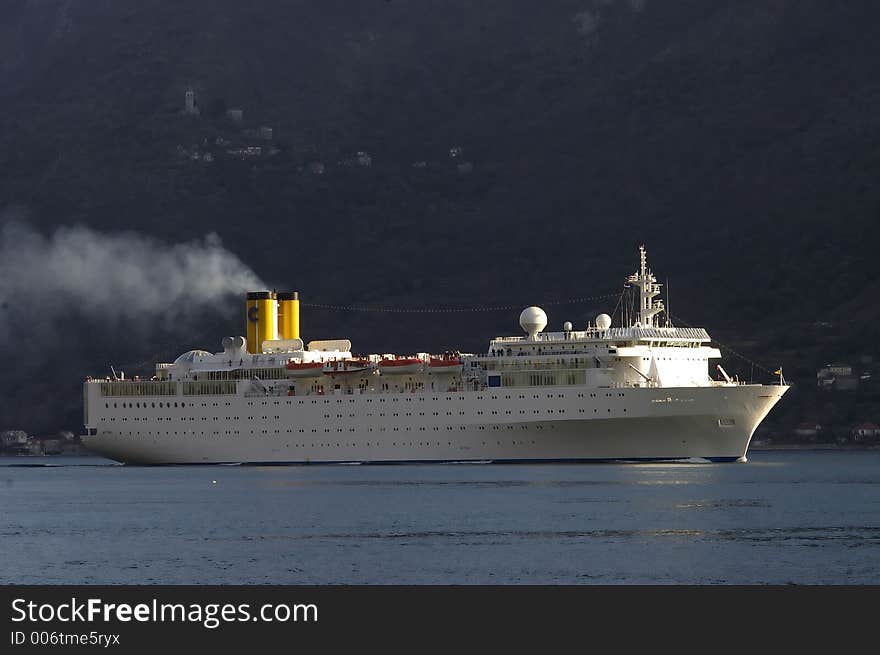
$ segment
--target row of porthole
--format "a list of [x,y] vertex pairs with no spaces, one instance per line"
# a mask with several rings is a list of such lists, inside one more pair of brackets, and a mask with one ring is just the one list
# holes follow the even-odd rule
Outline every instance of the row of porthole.
[[[148,409],[147,402],[143,402],[143,407],[141,407],[141,402],[136,403],[121,403],[123,409],[141,409],[139,408]],[[160,401],[157,407],[169,409],[172,408],[172,403],[169,401],[164,403]],[[174,402],[173,407],[176,408],[180,407],[184,408],[187,406],[185,402]],[[152,402],[150,407],[156,408],[158,403]],[[114,409],[118,408],[117,403],[113,402],[113,407]],[[207,403],[201,403],[201,407],[208,407]],[[105,403],[105,408],[109,409],[110,407],[109,403]],[[219,403],[213,403],[212,406],[219,407]],[[232,404],[226,401],[225,405],[229,406]],[[190,406],[196,406],[193,402]]]
[[[546,398],[566,398],[565,394],[546,394]],[[426,397],[419,397],[415,399],[421,402],[425,402]],[[524,399],[527,397],[523,394],[519,394],[517,399]],[[481,401],[485,398],[482,396],[475,396],[476,400]],[[413,398],[407,397],[403,399],[407,402],[412,402]],[[461,395],[457,400],[464,401],[468,399]],[[390,402],[399,402],[399,398],[393,397]],[[381,403],[387,402],[386,399],[381,398],[377,401]],[[325,399],[323,404],[331,404],[331,400]],[[531,396],[536,399],[541,397],[539,393]],[[499,399],[499,396],[494,395],[490,398],[494,400]],[[505,399],[513,399],[513,395],[506,395]],[[262,401],[260,405],[267,405],[269,401]],[[281,404],[281,401],[273,401],[273,404],[277,405]],[[365,400],[370,404],[374,399],[369,398]],[[432,401],[439,401],[440,399],[436,397],[432,397]],[[451,396],[442,399],[447,401],[452,400]],[[336,403],[342,403],[343,399],[336,399]],[[303,404],[305,400],[298,400],[297,404]],[[355,399],[348,399],[349,403],[354,403]],[[318,400],[311,400],[312,404],[317,404]],[[292,404],[292,401],[286,400],[285,404]],[[249,401],[248,405],[254,405],[254,401]],[[583,394],[578,394],[578,397],[583,397]],[[597,394],[590,394],[592,398]],[[608,397],[612,394],[606,394]],[[618,395],[623,396],[623,393]]]
[[[555,410],[549,409],[550,410],[544,410],[551,415]],[[561,414],[565,414],[565,410],[559,409],[561,410],[556,410]],[[446,426],[446,430],[452,430],[454,426]],[[599,409],[593,408],[593,414],[598,413]],[[584,413],[585,409],[579,409],[578,412],[582,414]],[[233,420],[233,418],[226,416],[226,421]],[[534,414],[540,414],[540,410],[534,410]],[[280,416],[274,416],[275,420],[281,420]],[[101,417],[101,421],[105,421],[109,420],[105,417]],[[209,417],[201,417],[203,421],[207,421]],[[465,426],[459,426],[459,429],[463,430],[466,429]],[[610,415],[611,412],[611,408],[606,409]],[[213,417],[215,421],[219,420],[219,417]],[[115,418],[110,418],[109,421],[115,421]],[[421,426],[420,430],[424,431],[426,429]],[[626,408],[623,408],[622,412],[626,413]],[[520,414],[524,414],[524,410],[520,410]],[[481,425],[480,430],[485,429],[485,427]],[[329,432],[329,428],[325,428],[325,432]],[[193,421],[196,419],[191,417],[189,420]],[[434,427],[434,430],[439,430],[439,427]],[[385,431],[385,428],[380,428],[380,431]],[[342,428],[338,428],[338,431],[342,432]],[[372,432],[374,428],[369,428],[370,432]],[[158,417],[157,420],[162,420],[162,417]],[[238,417],[235,417],[234,416],[234,420],[238,420]],[[253,417],[248,417],[248,419],[253,420]],[[128,420],[127,418],[123,418],[122,421]],[[134,420],[140,420],[137,416]],[[165,418],[165,420],[173,420],[169,418]],[[496,425],[493,429],[499,429]],[[265,420],[268,418],[264,416],[263,419]],[[408,426],[406,430],[411,430]],[[482,414],[482,412],[477,412],[478,414]],[[146,417],[142,420],[148,420]],[[351,428],[351,431],[354,431],[354,428]],[[393,429],[397,431],[398,427]],[[182,420],[186,420],[185,416]],[[497,412],[493,412],[494,415]],[[509,410],[507,413],[510,414]],[[522,427],[525,429],[525,426]]]
[[[512,430],[516,427],[512,425],[491,426],[491,430],[499,430],[503,429]],[[241,431],[235,430],[231,431],[227,430],[224,434],[233,434],[238,435]],[[193,431],[190,434],[194,435],[199,434],[207,434],[203,431],[199,432]],[[488,426],[476,426],[480,430],[486,430]],[[525,430],[530,427],[526,425],[521,425],[520,429]],[[452,425],[445,428],[450,432],[454,429]],[[467,426],[459,426],[459,430],[466,430]],[[268,434],[269,430],[261,430],[261,434]],[[331,432],[331,428],[324,428],[325,433]],[[388,430],[385,428],[379,428],[380,433]],[[280,430],[276,429],[273,434],[281,434]],[[426,427],[420,427],[419,431],[426,431]],[[349,432],[356,432],[355,428],[349,428]],[[314,427],[311,432],[315,434],[318,430]],[[439,431],[440,427],[434,427],[433,431]],[[336,432],[342,432],[343,428],[337,428]],[[544,426],[534,426],[538,429],[543,429]],[[304,433],[305,429],[299,429],[299,433]],[[251,430],[249,434],[256,434],[255,430]],[[411,431],[412,428],[407,427],[405,431]],[[288,429],[286,433],[292,433],[292,429]],[[214,431],[213,434],[220,434],[220,431]],[[148,431],[147,434],[152,436],[152,431]],[[393,428],[393,431],[399,431],[399,428]],[[170,430],[163,433],[166,434],[171,434]],[[182,434],[186,435],[188,431],[182,431]],[[374,431],[373,428],[369,428],[370,433]],[[555,430],[555,426],[551,425],[550,428]],[[174,431],[173,434],[178,435],[178,431]],[[127,434],[132,435],[131,430]],[[157,435],[162,433],[156,431]],[[140,435],[139,431],[135,434]]]
[[[515,429],[515,426],[511,425],[491,426],[492,430],[506,429],[511,430]],[[225,434],[239,434],[239,431],[226,431]],[[454,430],[454,426],[446,426],[446,430],[450,431]],[[467,429],[467,426],[458,426],[458,429],[462,431]],[[477,429],[484,430],[489,426],[477,426]],[[521,424],[520,429],[525,430],[530,426],[522,425]],[[379,432],[387,431],[387,428],[383,427],[378,429]],[[427,431],[427,427],[420,427],[418,431]],[[324,433],[328,433],[332,430],[329,428],[324,428]],[[442,428],[435,426],[432,430],[438,431]],[[344,428],[336,428],[336,432],[342,432]],[[396,432],[400,430],[397,426],[391,429]],[[404,431],[411,431],[412,427],[406,427]],[[355,432],[356,428],[349,428],[349,432]],[[261,434],[268,434],[268,430],[262,430]],[[312,428],[311,432],[317,432],[318,428]],[[280,434],[280,430],[274,430],[274,434]],[[373,432],[375,428],[368,428],[369,432]],[[292,429],[288,429],[286,433],[292,433]],[[299,429],[299,433],[303,433],[305,429]],[[539,429],[543,429],[543,426],[535,426]],[[255,431],[251,430],[249,434],[255,434]],[[116,421],[112,417],[109,421]],[[551,425],[551,429],[555,429],[555,426]],[[183,431],[183,434],[187,434],[187,431]],[[191,434],[196,435],[195,430]],[[216,430],[213,434],[219,434]],[[100,420],[104,421],[107,420],[103,418]],[[174,435],[178,434],[175,430]],[[165,432],[165,434],[170,434],[169,432]],[[152,432],[148,432],[148,434],[152,434]],[[205,434],[203,431],[201,434]]]
[[[122,408],[125,409],[147,409],[148,407],[145,401],[142,408],[140,403],[122,403]],[[186,402],[173,402],[173,408],[183,408],[187,407]],[[170,402],[164,403],[159,401],[158,408],[172,408],[172,403]],[[151,405],[152,409],[157,407],[157,403],[153,402]],[[113,403],[113,409],[119,409],[117,403]],[[110,404],[105,402],[105,408],[110,409]],[[212,406],[219,407],[219,403],[213,403]],[[207,407],[207,403],[202,403],[201,407]],[[224,406],[231,406],[231,403],[227,402]],[[190,406],[195,407],[196,405],[191,402]],[[451,412],[447,412],[447,415],[451,415]],[[301,400],[299,404],[303,404]],[[438,415],[436,411],[434,415]],[[289,401],[287,404],[291,404]],[[251,405],[254,403],[248,403]]]
[[[122,403],[122,408],[141,408],[141,403]],[[173,404],[169,401],[164,403],[161,400],[158,404],[159,409],[167,406],[167,408],[171,408]],[[556,398],[565,398],[565,394],[555,394]],[[187,407],[185,402],[180,402],[179,407]],[[546,398],[553,398],[554,394],[546,394]],[[519,394],[518,399],[525,399],[525,395]],[[618,397],[624,397],[625,393],[618,393]],[[506,395],[505,399],[512,399],[512,395]],[[477,396],[476,400],[483,400],[483,396]],[[392,402],[398,402],[399,399],[393,397]],[[152,402],[151,407],[156,408],[156,402]],[[541,395],[535,394],[533,398],[538,399]],[[590,397],[596,397],[596,393],[590,393]],[[499,399],[499,396],[491,396],[491,399]],[[201,403],[201,407],[207,407],[207,403]],[[178,407],[178,402],[174,402],[173,407]],[[612,393],[606,393],[606,397],[611,397]],[[297,404],[303,404],[304,400],[299,400]],[[143,402],[143,408],[147,408],[147,403]],[[212,406],[219,406],[219,403],[212,403]],[[281,403],[278,401],[274,401],[275,406]],[[581,392],[578,397],[586,397]],[[252,401],[247,404],[251,406],[255,404]],[[105,408],[109,408],[109,403],[105,403]],[[117,408],[117,403],[113,403],[113,408]],[[287,400],[286,404],[290,405],[292,401]],[[324,400],[325,404],[330,403],[330,400]],[[229,406],[232,404],[226,401],[225,405]],[[267,405],[267,402],[263,400],[262,405]],[[459,400],[465,400],[465,397],[459,397]],[[311,401],[313,404],[317,403],[316,399]],[[425,398],[419,398],[420,401],[424,402]],[[435,397],[432,399],[437,402],[438,398]],[[378,402],[386,402],[383,398]],[[342,403],[341,398],[336,403]],[[411,398],[406,398],[407,401],[411,401]],[[372,399],[368,399],[367,402],[372,402]],[[352,398],[349,402],[355,402]],[[191,406],[196,406],[192,402]],[[450,398],[445,399],[450,401]]]
[[[177,432],[179,431],[167,431],[163,432],[157,431],[155,433],[156,437],[163,434],[169,436],[173,434],[175,436],[186,435],[188,434],[193,436],[210,434],[217,435],[221,434],[221,431],[213,431],[209,433],[202,431],[193,431],[189,432],[185,431]],[[241,431],[235,430],[231,431],[229,430],[222,432],[227,435],[239,435]],[[126,434],[130,436],[142,436],[141,431],[128,431]],[[155,434],[151,431],[146,431],[143,436],[151,436]],[[120,435],[125,434],[120,431]],[[250,434],[254,434],[252,430]]]
[[[466,430],[468,426],[459,426],[459,430]],[[427,431],[427,427],[420,427],[418,431]],[[299,427],[298,432],[300,433],[304,433],[305,429]],[[525,425],[521,425],[520,428],[524,430],[529,428]],[[330,433],[330,428],[324,428],[324,432]],[[493,429],[497,430],[504,426],[494,426]],[[446,430],[453,430],[453,426],[447,426]],[[356,428],[349,428],[349,432],[355,432]],[[385,428],[378,428],[380,432],[388,430]],[[414,428],[406,427],[405,431],[410,431]],[[433,431],[439,431],[440,427],[434,427]],[[318,428],[312,428],[311,432],[317,432]],[[375,428],[368,428],[368,432],[373,432]],[[343,428],[337,428],[337,432],[342,432]],[[293,429],[288,429],[286,433],[292,433]],[[514,426],[506,426],[509,429],[514,429]],[[485,425],[477,428],[480,429],[485,429]],[[399,431],[399,428],[393,428],[393,431]]]
[[[533,410],[533,413],[538,414],[542,411],[552,414],[555,412],[560,414],[564,414],[566,410],[562,409],[546,409],[544,410]],[[148,417],[144,416],[142,420],[173,420],[172,418],[166,417]],[[223,417],[227,420],[240,420],[239,417]],[[478,409],[475,414],[479,416],[484,415],[484,411]],[[282,420],[282,416],[274,415],[273,420]],[[348,418],[357,418],[356,414],[350,413]],[[498,415],[498,410],[492,410],[492,415]],[[504,410],[507,415],[512,414],[512,410]],[[262,420],[270,420],[268,416],[261,416]],[[446,416],[453,416],[453,412],[446,412]],[[458,416],[464,416],[465,412],[459,411]],[[366,413],[366,417],[372,417],[373,413]],[[323,418],[331,418],[329,414],[324,414]],[[519,414],[524,414],[526,410],[519,410]],[[425,412],[420,412],[418,416],[425,416]],[[439,416],[439,412],[433,412],[433,416]],[[337,414],[336,418],[343,418],[342,414]],[[392,416],[399,417],[399,413],[393,413]],[[384,417],[385,413],[379,413],[379,417]],[[405,416],[412,416],[412,413],[406,413]],[[247,417],[248,420],[254,420],[254,417]],[[579,409],[580,414],[584,412],[584,409]],[[189,417],[189,420],[195,420],[195,417]],[[200,417],[204,420],[208,420],[208,417]],[[215,421],[222,417],[213,417]],[[188,418],[183,416],[181,420],[185,420]],[[140,420],[139,416],[133,420]],[[610,407],[607,411],[611,412]],[[624,407],[623,412],[627,411]],[[127,420],[126,417],[121,420]],[[596,408],[593,412],[597,412]]]
[[[355,444],[351,443],[341,444],[337,442],[335,447],[356,447],[363,446],[372,447],[370,443],[362,444]],[[536,441],[525,442],[512,440],[510,445],[535,445]],[[332,447],[332,444],[317,444],[311,443],[310,447],[322,447],[320,448]],[[409,445],[411,447],[415,446],[415,442],[402,442],[398,446],[402,447]],[[418,446],[426,446],[430,447],[434,445],[432,442],[418,442]],[[219,435],[221,432],[215,431],[211,433],[200,432],[199,434],[203,436],[207,434]],[[141,436],[141,432],[133,433],[128,431],[128,436]],[[238,431],[231,432],[226,430],[225,434],[239,434]],[[306,447],[306,444],[293,444],[297,447]],[[165,431],[163,435],[171,436],[171,432]],[[373,446],[382,447],[381,443],[377,442]],[[392,447],[398,447],[397,442],[392,442]],[[146,436],[153,436],[153,432],[148,432]],[[447,442],[447,446],[452,446],[454,442]],[[436,442],[436,446],[442,446],[441,442]],[[156,436],[162,435],[163,433],[157,431]],[[174,436],[180,436],[178,432],[174,432]],[[496,445],[502,445],[502,441],[498,441]],[[483,441],[481,445],[486,446],[487,442]],[[197,433],[193,431],[192,435],[196,435]],[[185,430],[182,434],[186,435]],[[541,429],[542,425],[537,428]]]
[[[130,409],[135,408],[141,408],[141,403],[121,403],[122,407]],[[169,410],[172,406],[172,402],[163,403],[163,402],[159,402],[157,407],[162,408],[166,405]],[[151,404],[152,408],[156,408],[158,403],[152,402]],[[186,407],[186,403],[181,402],[179,407]],[[172,407],[177,408],[178,407],[178,403],[174,402]],[[147,403],[145,401],[142,408],[147,409]],[[113,408],[117,408],[117,403],[113,402]],[[105,403],[105,408],[109,408],[109,403]],[[217,406],[215,402],[214,406]],[[202,406],[206,406],[204,403]]]
[[[231,418],[226,416],[226,420],[239,420],[238,417]],[[551,409],[547,410],[543,410],[550,414],[554,413],[554,410]],[[564,414],[566,410],[555,410],[560,414]],[[540,414],[541,410],[533,410],[535,414]],[[583,408],[579,409],[579,413],[584,413],[585,411]],[[277,420],[281,420],[280,416],[275,416],[274,419]],[[593,408],[594,413],[598,413],[598,408]],[[612,412],[612,408],[607,408],[607,412],[610,413]],[[204,421],[208,420],[208,417],[202,417],[203,422]],[[99,420],[106,421],[107,417],[103,417]],[[448,431],[454,428],[451,426],[447,426]],[[520,414],[524,414],[526,410],[520,410]],[[622,412],[626,413],[627,409],[623,407]],[[109,420],[114,422],[116,419],[111,417]],[[214,420],[219,420],[219,417],[213,417]],[[439,430],[439,427],[434,427],[433,430]],[[161,416],[155,420],[163,420]],[[460,426],[460,429],[465,429],[465,426]],[[421,426],[420,430],[425,430],[425,428]],[[134,420],[140,420],[137,416]],[[261,417],[265,420],[267,420],[267,417]],[[127,418],[122,418],[123,421],[127,420]],[[508,414],[512,413],[509,410],[507,413]],[[477,414],[482,414],[482,412],[477,412]],[[340,427],[338,430],[339,431],[343,430]],[[399,428],[394,428],[395,432]],[[252,420],[253,417],[247,417]],[[194,418],[190,418],[190,420],[195,420]],[[493,414],[497,414],[497,412],[493,412]],[[383,430],[386,428],[381,428],[379,429]],[[329,431],[329,429],[325,429],[325,431]],[[167,418],[165,420],[172,420]],[[324,418],[327,418],[326,414]],[[145,417],[144,420],[148,420]],[[497,427],[492,429],[498,429]],[[408,431],[411,428],[407,428]],[[351,430],[354,431],[353,427]],[[372,431],[372,428],[369,429]],[[186,420],[185,418],[182,420]],[[482,427],[479,429],[483,429]]]

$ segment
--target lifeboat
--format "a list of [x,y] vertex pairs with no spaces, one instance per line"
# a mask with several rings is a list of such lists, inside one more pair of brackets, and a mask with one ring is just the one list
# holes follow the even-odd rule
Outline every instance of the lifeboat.
[[417,358],[383,358],[379,363],[379,369],[382,375],[392,375],[415,374],[421,372],[423,365],[422,360]]
[[290,361],[286,366],[288,377],[303,378],[317,377],[323,375],[323,362],[304,362]]
[[331,361],[323,363],[322,370],[322,374],[332,377],[351,377],[356,375],[369,373],[371,369],[371,364],[368,360],[354,359]]
[[463,366],[461,359],[458,357],[449,357],[447,358],[431,358],[428,365],[427,370],[429,373],[436,374],[457,374],[462,372]]

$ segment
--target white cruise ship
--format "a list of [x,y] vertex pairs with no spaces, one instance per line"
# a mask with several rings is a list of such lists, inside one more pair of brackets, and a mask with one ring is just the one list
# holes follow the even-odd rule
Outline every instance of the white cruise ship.
[[188,351],[171,363],[159,363],[152,378],[88,378],[84,385],[85,445],[93,451],[122,462],[136,464],[474,462],[535,462],[684,460],[744,461],[754,430],[788,389],[780,373],[778,384],[747,384],[730,378],[716,361],[722,357],[703,328],[671,327],[643,246],[638,271],[626,280],[636,302],[616,327],[605,313],[579,330],[567,322],[559,332],[546,332],[547,314],[538,307],[527,307],[519,317],[524,336],[495,337],[484,354],[354,355],[347,339],[302,342],[299,333],[298,293],[255,292],[247,294],[247,337],[225,337],[222,352]]

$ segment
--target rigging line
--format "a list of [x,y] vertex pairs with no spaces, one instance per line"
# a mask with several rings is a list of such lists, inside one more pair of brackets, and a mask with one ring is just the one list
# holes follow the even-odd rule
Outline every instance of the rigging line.
[[[611,315],[612,322],[617,312],[620,307],[627,289],[628,288],[625,283],[619,294],[614,294],[618,297],[618,301]],[[625,317],[623,317],[621,322],[625,324]]]
[[[713,341],[722,349],[728,352],[750,364],[771,375],[774,375],[774,372],[750,359],[728,346],[713,338]],[[670,316],[687,327],[695,328],[694,327],[679,316]]]
[[[142,369],[149,366],[151,367],[158,363],[162,362],[162,352],[172,352],[172,349],[176,349],[179,342],[172,340],[152,345],[158,347],[159,351],[150,356],[150,358],[138,363],[127,363],[119,365],[120,369]],[[213,333],[210,328],[189,337],[189,341],[194,344],[210,339]],[[199,346],[192,346],[197,349]]]
[[[339,305],[320,303],[313,303],[301,302],[300,307],[336,311],[352,311],[386,313],[410,313],[419,314],[442,313],[469,313],[516,310],[522,308],[521,304],[497,306],[471,307],[451,307],[419,308],[395,307],[372,307],[353,305]],[[544,306],[554,306],[578,304],[617,297],[617,293],[574,298],[543,303]]]

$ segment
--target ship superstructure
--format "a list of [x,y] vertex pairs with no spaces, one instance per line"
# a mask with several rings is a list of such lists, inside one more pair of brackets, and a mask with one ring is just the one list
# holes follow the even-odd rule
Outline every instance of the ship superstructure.
[[722,357],[704,329],[672,326],[659,295],[661,288],[647,264],[645,248],[641,246],[639,270],[626,280],[635,296],[632,312],[623,312],[618,326],[604,313],[580,330],[565,322],[560,332],[546,332],[547,314],[538,307],[527,307],[519,317],[525,335],[492,338],[485,353],[354,354],[349,339],[304,341],[300,337],[298,293],[251,292],[246,298],[247,337],[224,337],[221,352],[188,351],[171,363],[159,363],[151,379],[91,378],[84,383],[86,446],[121,462],[145,464],[200,463],[334,463],[673,460],[699,458],[717,461],[744,460],[753,431],[788,389],[780,375],[779,384],[746,384],[730,378],[715,361]]

